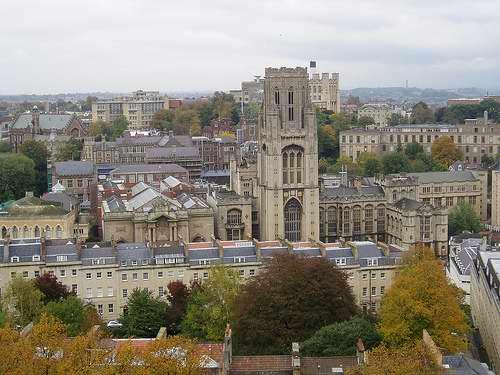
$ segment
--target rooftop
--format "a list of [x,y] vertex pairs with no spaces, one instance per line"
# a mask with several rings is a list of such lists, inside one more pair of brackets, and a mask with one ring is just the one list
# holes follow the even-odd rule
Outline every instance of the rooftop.
[[[66,128],[71,122],[74,116],[69,114],[40,114],[39,121],[41,129],[47,129],[45,130],[53,129],[60,130]],[[19,116],[14,122],[10,128],[16,129],[20,129],[25,128],[32,127],[32,113],[27,113]]]
[[93,175],[95,170],[95,166],[93,162],[89,161],[66,161],[62,162],[55,162],[55,174],[58,176],[86,176]]
[[170,163],[166,164],[127,164],[121,165],[114,169],[111,173],[113,175],[117,174],[138,173],[187,173],[186,169],[176,164]]

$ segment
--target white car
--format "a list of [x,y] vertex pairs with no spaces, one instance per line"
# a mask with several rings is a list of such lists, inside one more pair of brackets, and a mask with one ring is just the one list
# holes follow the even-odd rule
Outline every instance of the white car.
[[118,328],[122,327],[122,324],[120,322],[113,320],[112,320],[108,322],[107,325],[108,328]]

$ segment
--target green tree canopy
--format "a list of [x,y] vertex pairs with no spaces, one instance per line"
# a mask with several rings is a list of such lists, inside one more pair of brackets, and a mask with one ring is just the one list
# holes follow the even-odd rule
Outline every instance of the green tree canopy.
[[424,154],[424,150],[422,145],[418,143],[414,142],[407,144],[404,150],[405,155],[407,156],[409,160],[413,160],[417,159],[420,155]]
[[173,122],[175,115],[173,111],[171,110],[166,109],[162,109],[154,114],[152,120],[152,127],[159,130],[164,131],[169,131],[173,129]]
[[391,174],[403,172],[409,172],[410,167],[409,165],[409,161],[407,157],[404,153],[400,152],[391,152],[386,154],[382,158],[382,169],[384,174]]
[[474,233],[478,233],[481,229],[481,222],[479,217],[472,206],[466,202],[462,202],[450,209],[448,215],[448,231],[449,235],[454,235],[463,233],[464,231],[468,231]]
[[352,318],[358,312],[351,289],[348,285],[343,272],[325,258],[308,258],[291,255],[281,255],[269,260],[265,268],[256,276],[243,285],[235,303],[234,328],[237,352],[256,354],[278,354],[289,353],[290,343],[307,339],[319,329],[330,324]]
[[350,320],[336,323],[326,326],[315,332],[315,334],[301,344],[301,351],[302,355],[323,357],[340,356],[348,356],[356,354],[356,343],[360,337],[366,349],[370,349],[379,343],[381,338],[376,329],[375,325],[366,319],[360,317],[356,317]]
[[12,199],[18,199],[25,195],[25,191],[36,191],[36,179],[35,163],[31,159],[24,155],[20,154],[15,154],[5,153],[0,155],[0,202]]
[[154,296],[148,289],[134,289],[129,297],[127,306],[129,311],[123,313],[120,320],[123,325],[122,330],[127,337],[155,337],[165,321],[167,304]]
[[112,122],[111,127],[111,134],[113,139],[115,139],[119,137],[127,130],[129,125],[128,121],[124,115],[121,115]]
[[371,125],[375,124],[375,120],[370,116],[369,116],[363,115],[365,116],[361,116],[358,120],[358,125],[365,127]]
[[407,254],[404,267],[395,278],[391,287],[384,296],[381,305],[379,330],[383,337],[383,341],[388,345],[395,347],[406,344],[413,345],[421,339],[423,330],[426,329],[438,346],[450,352],[464,351],[466,344],[465,335],[468,331],[464,313],[460,307],[462,295],[460,291],[449,283],[443,270],[443,266],[430,249],[425,247],[419,247]]
[[81,334],[85,334],[92,326],[99,323],[99,318],[94,306],[92,305],[84,305],[82,301],[75,296],[70,296],[65,299],[58,301],[50,301],[45,307],[45,312],[59,319],[66,327],[68,335],[73,337]]
[[190,296],[185,317],[181,324],[183,333],[191,337],[211,341],[220,341],[223,339],[226,326],[231,320],[236,297],[240,287],[240,279],[238,274],[233,270],[227,267],[221,266],[215,266],[210,269],[208,280],[204,281],[200,287],[193,290]]
[[4,297],[2,301],[3,305],[3,309],[7,312],[11,321],[22,326],[26,325],[33,321],[37,320],[42,310],[43,304],[42,300],[43,295],[34,285],[33,280],[28,280],[19,276],[12,279],[9,283]]
[[358,159],[358,163],[360,174],[363,176],[367,176],[372,177],[381,172],[382,168],[379,157],[373,153],[363,152],[365,153],[361,153]]
[[56,161],[63,161],[80,160],[81,156],[81,152],[83,147],[82,141],[75,139],[71,139],[70,141],[62,145],[60,145],[56,151],[55,157]]

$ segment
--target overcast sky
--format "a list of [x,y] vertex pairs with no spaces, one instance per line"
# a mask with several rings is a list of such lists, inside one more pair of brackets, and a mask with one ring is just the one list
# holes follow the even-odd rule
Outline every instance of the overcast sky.
[[141,88],[164,91],[187,90],[226,90],[239,87],[241,81],[263,73],[266,66],[307,66],[310,60],[317,60],[319,71],[340,72],[341,88],[392,86],[402,86],[407,78],[410,86],[442,88],[473,87],[500,88],[500,45],[499,0],[306,0],[300,1],[238,0],[0,0],[0,94],[79,92],[102,91],[125,92]]

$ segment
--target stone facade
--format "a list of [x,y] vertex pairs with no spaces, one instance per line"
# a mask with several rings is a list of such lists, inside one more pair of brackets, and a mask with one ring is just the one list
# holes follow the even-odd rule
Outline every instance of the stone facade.
[[73,138],[78,138],[82,137],[86,134],[86,130],[80,120],[75,115],[65,114],[57,114],[41,113],[35,106],[30,113],[24,113],[20,115],[15,119],[10,128],[10,144],[15,152],[20,152],[20,148],[23,143],[28,140],[35,140],[43,142],[51,153],[55,152],[59,146]]
[[112,122],[120,116],[124,115],[129,124],[129,129],[139,130],[151,128],[153,114],[163,109],[169,109],[169,98],[160,95],[157,91],[146,91],[138,90],[130,96],[124,97],[119,97],[112,99],[102,99],[92,103],[92,121],[97,121]]
[[67,193],[76,197],[81,204],[84,203],[84,206],[91,208],[95,208],[95,191],[97,182],[97,178],[95,165],[93,162],[85,161],[66,161],[64,162],[56,162],[51,169],[52,175],[52,186],[54,186],[58,183],[62,185]]
[[215,218],[215,237],[223,240],[235,240],[252,239],[252,199],[248,196],[242,196],[233,191],[211,191],[208,196],[208,203],[213,207]]
[[322,110],[330,111],[336,113],[340,113],[340,98],[339,77],[339,73],[313,73],[309,82],[311,102],[316,107]]
[[494,371],[500,373],[500,272],[500,252],[496,252],[480,251],[474,262],[471,272],[471,293],[470,297],[471,305],[471,310],[474,326],[478,328],[480,333],[482,342],[488,354],[489,359]]
[[396,112],[392,109],[390,105],[383,103],[368,103],[370,104],[365,104],[359,108],[357,114],[358,120],[362,117],[366,116],[371,118],[374,120],[374,124],[370,127],[376,128],[377,127],[383,127],[388,126],[391,115]]
[[264,103],[263,110],[259,117],[258,134],[259,150],[258,155],[257,174],[259,190],[258,208],[261,239],[271,239],[284,238],[294,241],[319,238],[319,211],[317,128],[309,91],[309,80],[306,68],[266,68],[264,84]]
[[415,125],[400,125],[370,130],[362,129],[353,129],[342,131],[340,135],[340,155],[348,157],[355,162],[362,152],[371,152],[379,155],[388,152],[393,152],[400,146],[404,148],[408,143],[417,143],[422,145],[425,152],[431,153],[432,142],[441,137],[446,136],[451,138],[462,153],[467,164],[480,165],[483,154],[493,157],[500,152],[500,126],[482,118],[466,120],[464,124],[452,125],[433,124]]

